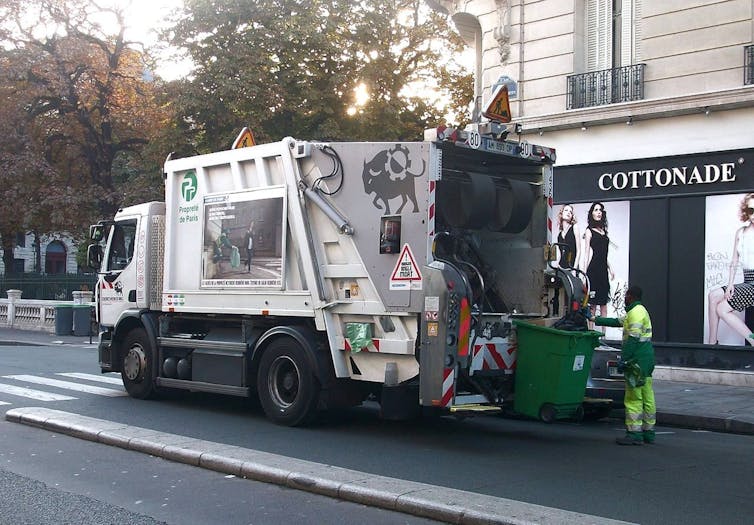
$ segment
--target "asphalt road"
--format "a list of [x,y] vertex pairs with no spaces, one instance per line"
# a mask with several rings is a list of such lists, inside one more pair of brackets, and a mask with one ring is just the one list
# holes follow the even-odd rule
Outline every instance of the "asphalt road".
[[62,525],[87,524],[149,525],[156,524],[205,525],[210,523],[270,525],[289,524],[348,524],[357,522],[379,525],[407,524],[414,525],[430,524],[435,522],[409,515],[337,500],[305,492],[226,475],[138,453],[3,421],[0,425],[4,443],[0,455],[0,524]]
[[[7,377],[25,375],[94,385],[95,381],[56,375],[69,372],[97,374],[96,349],[0,346],[0,389],[4,384],[68,395],[77,399],[44,402],[0,392],[0,401],[13,403],[3,408],[42,406],[159,430],[392,477],[427,483],[638,523],[750,523],[754,505],[749,488],[754,485],[754,437],[659,427],[658,444],[644,447],[617,447],[612,441],[623,432],[620,422],[610,421],[586,424],[559,423],[555,425],[490,417],[462,420],[444,419],[403,422],[381,421],[372,406],[325,417],[312,427],[293,429],[272,425],[245,400],[200,394],[187,394],[157,402],[89,394]],[[83,449],[101,446],[82,441]],[[100,385],[118,390],[119,385]]]

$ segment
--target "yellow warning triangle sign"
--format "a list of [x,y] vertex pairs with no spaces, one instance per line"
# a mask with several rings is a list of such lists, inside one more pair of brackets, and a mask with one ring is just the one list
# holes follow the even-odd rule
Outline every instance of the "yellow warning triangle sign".
[[511,122],[511,115],[508,90],[507,86],[502,84],[496,88],[490,100],[483,109],[482,114],[485,117],[491,120],[503,123],[507,123]]
[[244,127],[241,131],[238,136],[235,140],[231,149],[238,149],[246,147],[250,147],[256,145],[254,137],[252,132],[248,127]]

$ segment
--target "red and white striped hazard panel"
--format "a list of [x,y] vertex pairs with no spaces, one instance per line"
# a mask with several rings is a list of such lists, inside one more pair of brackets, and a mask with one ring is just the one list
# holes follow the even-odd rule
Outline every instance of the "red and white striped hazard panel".
[[454,399],[455,375],[455,368],[444,368],[443,373],[442,396],[440,402],[440,407],[448,407]]
[[490,339],[477,338],[474,345],[471,367],[471,371],[482,370],[504,370],[507,374],[512,374],[516,366],[516,346],[509,343],[508,339],[496,337]]

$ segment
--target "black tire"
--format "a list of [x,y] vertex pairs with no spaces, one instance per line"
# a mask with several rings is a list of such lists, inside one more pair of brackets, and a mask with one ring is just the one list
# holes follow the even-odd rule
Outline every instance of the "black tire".
[[298,342],[288,336],[274,341],[264,350],[260,361],[257,378],[257,388],[260,402],[267,418],[277,424],[288,426],[298,426],[310,422],[316,413],[320,389],[320,385],[315,375],[305,351]]
[[557,410],[553,405],[549,403],[545,403],[540,407],[539,414],[540,419],[544,422],[549,424],[554,422],[556,418],[557,414]]
[[137,328],[130,331],[125,338],[123,344],[121,375],[126,390],[131,397],[142,399],[147,399],[155,397],[157,393],[153,378],[154,364],[154,358],[148,338],[143,328]]

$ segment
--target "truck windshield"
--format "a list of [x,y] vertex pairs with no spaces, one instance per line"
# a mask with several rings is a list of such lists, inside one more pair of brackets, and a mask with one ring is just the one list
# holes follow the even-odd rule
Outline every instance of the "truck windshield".
[[123,270],[131,261],[133,254],[137,223],[136,219],[131,219],[118,222],[114,225],[111,237],[106,270],[115,271]]

